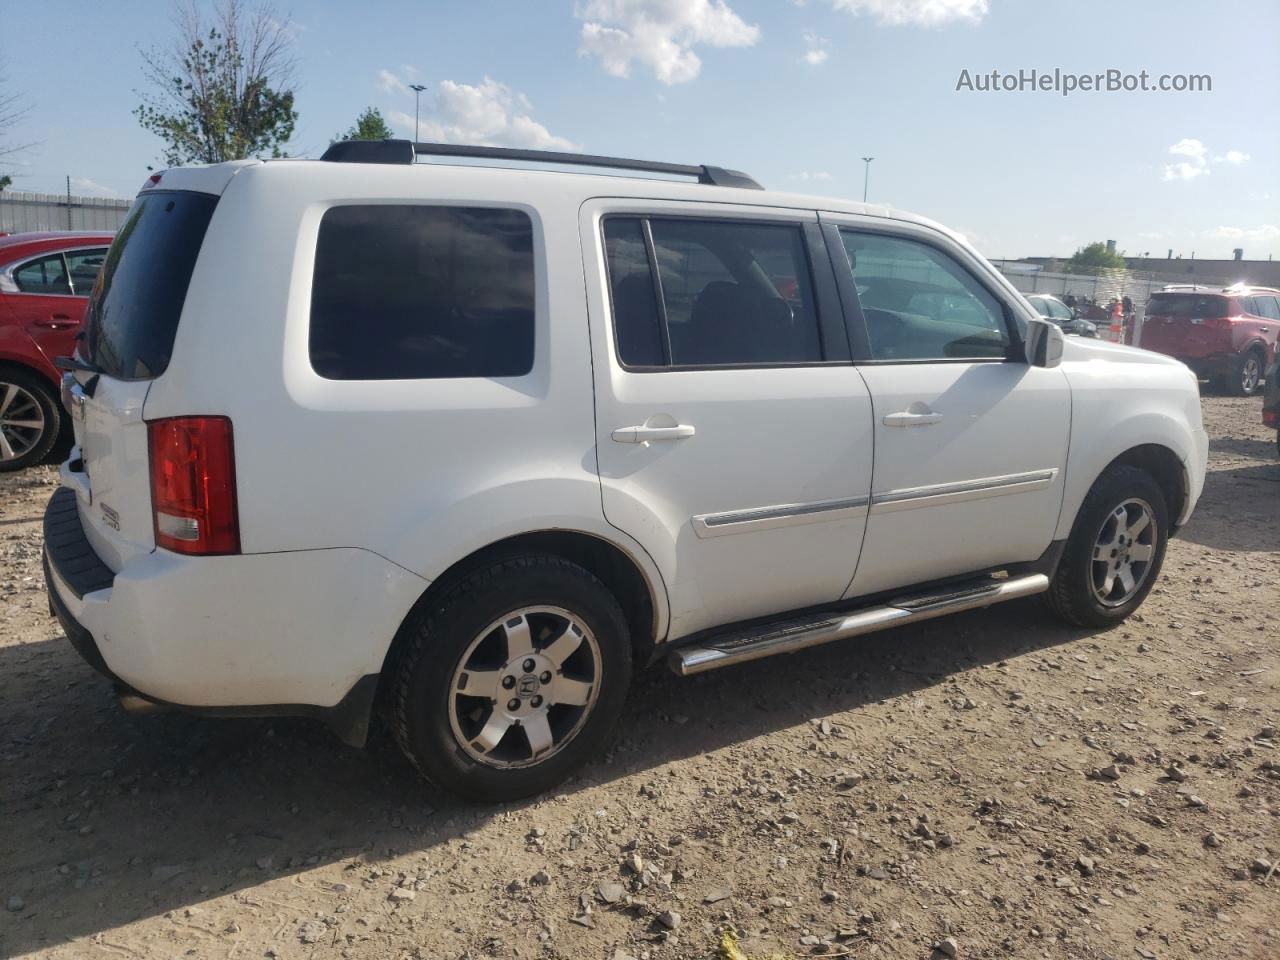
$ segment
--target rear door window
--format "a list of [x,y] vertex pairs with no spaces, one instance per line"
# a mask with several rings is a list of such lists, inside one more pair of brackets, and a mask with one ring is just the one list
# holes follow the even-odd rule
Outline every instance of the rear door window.
[[87,297],[92,293],[94,285],[104,263],[107,247],[102,249],[67,251],[66,258],[74,295]]
[[809,263],[801,227],[791,224],[668,218],[610,217],[604,227],[615,332],[620,360],[627,366],[711,367],[817,363],[825,359]]
[[356,205],[331,208],[322,217],[316,249],[309,340],[311,364],[318,375],[333,380],[372,380],[523,376],[532,369],[534,353],[535,291],[532,223],[527,213],[512,209],[410,205]]
[[1274,296],[1257,296],[1254,298],[1258,305],[1260,315],[1272,320],[1280,320],[1280,301]]
[[13,276],[18,289],[24,293],[70,296],[71,290],[62,253],[57,253],[28,262],[14,271]]
[[101,281],[95,287],[86,312],[85,345],[87,359],[109,376],[129,380],[147,379],[161,375],[168,365],[192,273],[218,198],[209,194],[175,191],[148,192],[138,199],[103,260]]

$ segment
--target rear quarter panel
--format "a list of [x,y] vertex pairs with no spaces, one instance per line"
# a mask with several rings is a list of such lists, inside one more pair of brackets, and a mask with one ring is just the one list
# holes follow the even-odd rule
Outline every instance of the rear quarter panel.
[[[604,520],[596,465],[591,360],[577,219],[578,195],[558,196],[560,178],[546,178],[539,189],[477,169],[460,178],[425,165],[402,167],[302,162],[245,167],[227,187],[211,223],[194,272],[169,368],[153,385],[146,402],[146,419],[187,414],[222,414],[233,421],[242,546],[245,554],[354,547],[369,550],[430,581],[475,550],[514,534],[566,528],[609,539],[633,557],[650,581],[660,622],[665,620],[665,599],[653,561]],[[308,344],[316,238],[324,211],[344,203],[424,203],[515,208],[527,212],[534,226],[536,320],[534,370],[524,377],[362,381],[325,380],[312,370]]]

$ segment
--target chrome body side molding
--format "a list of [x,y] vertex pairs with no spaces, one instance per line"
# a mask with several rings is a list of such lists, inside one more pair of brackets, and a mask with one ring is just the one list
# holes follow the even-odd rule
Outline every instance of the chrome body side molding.
[[1019,493],[1045,488],[1051,485],[1060,471],[1056,468],[950,483],[894,490],[872,495],[871,513],[883,513]]
[[865,514],[870,497],[857,497],[804,503],[779,505],[694,516],[692,520],[695,532],[700,539],[786,526],[829,521]]

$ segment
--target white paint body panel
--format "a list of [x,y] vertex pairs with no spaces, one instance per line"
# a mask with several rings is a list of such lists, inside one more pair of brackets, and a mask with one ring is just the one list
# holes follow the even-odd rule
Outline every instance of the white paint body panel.
[[[164,173],[161,188],[222,193],[192,277],[169,368],[148,385],[99,384],[103,420],[82,432],[121,530],[105,525],[80,479],[64,470],[64,483],[77,488],[89,541],[117,575],[113,588],[78,599],[57,581],[52,586],[97,640],[110,668],[145,694],[195,706],[337,703],[361,675],[378,671],[402,618],[433,579],[476,550],[516,534],[550,530],[576,531],[611,542],[632,559],[651,591],[657,642],[727,622],[834,600],[851,590],[860,593],[1037,555],[1068,530],[1086,490],[1109,461],[1134,444],[1164,443],[1185,462],[1192,489],[1183,520],[1203,484],[1205,444],[1193,380],[1181,365],[1156,355],[1070,339],[1061,369],[1031,370],[1022,365],[815,367],[633,374],[615,363],[597,219],[603,209],[671,210],[811,222],[819,217],[931,231],[984,265],[956,234],[888,208],[666,181],[445,165],[387,166],[291,161],[236,164]],[[310,369],[307,341],[316,233],[325,209],[346,202],[488,205],[523,209],[534,223],[537,340],[533,371],[517,378],[364,382],[323,380]],[[153,548],[144,420],[183,415],[225,415],[233,420],[242,556],[191,559]],[[879,511],[865,505],[872,494],[1043,469],[1057,470],[1049,484],[998,496]],[[659,415],[696,427],[692,438],[648,444],[614,442],[611,431]],[[876,417],[922,399],[949,414],[942,425],[887,431]],[[1014,309],[1030,314],[1016,291],[997,274],[992,281]]]
[[[1070,391],[1062,371],[1009,362],[868,365],[861,367],[874,399],[876,457],[871,509],[862,563],[848,593],[857,596],[1006,563],[1035,560],[1051,543],[1060,510],[1071,417]],[[904,428],[883,425],[885,417],[908,409],[922,403],[942,418],[936,423]],[[964,498],[932,497],[913,488],[962,483],[986,479],[992,486]],[[1037,471],[1055,471],[1054,479],[1047,486],[995,485],[998,479]],[[915,494],[912,499],[890,500],[907,492]]]

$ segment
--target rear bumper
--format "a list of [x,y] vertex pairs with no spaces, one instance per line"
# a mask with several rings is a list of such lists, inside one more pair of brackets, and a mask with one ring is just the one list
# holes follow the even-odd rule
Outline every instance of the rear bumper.
[[355,549],[207,558],[184,557],[157,549],[113,573],[104,566],[84,535],[75,491],[61,487],[46,508],[45,576],[51,608],[71,643],[88,664],[124,691],[161,705],[218,716],[305,715],[325,719],[347,742],[363,742],[377,681],[390,640],[427,583],[376,555]]

